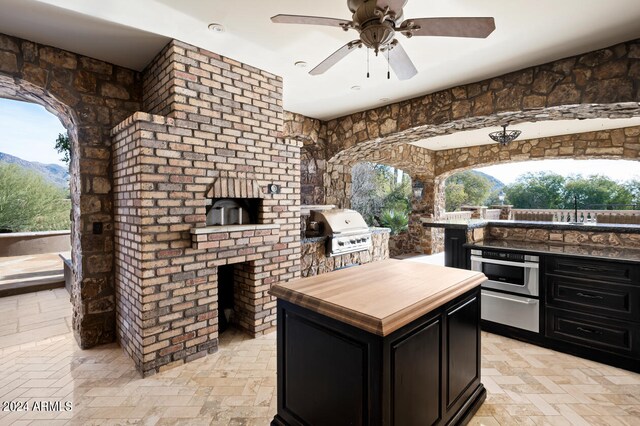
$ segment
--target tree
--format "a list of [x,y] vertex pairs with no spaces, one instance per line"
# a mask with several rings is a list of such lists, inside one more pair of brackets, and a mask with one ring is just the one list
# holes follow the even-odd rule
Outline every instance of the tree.
[[504,190],[507,202],[517,208],[554,209],[560,209],[565,207],[565,196],[564,192],[565,178],[558,174],[550,172],[540,172],[538,173],[527,173],[519,176],[514,184],[505,186]]
[[610,206],[631,204],[633,200],[633,195],[626,187],[605,176],[599,175],[592,175],[586,178],[579,175],[569,177],[565,184],[564,191],[566,195],[565,200],[564,208],[573,208],[574,198],[576,196],[579,208],[606,208]]
[[490,193],[492,185],[488,179],[471,171],[466,171],[452,175],[446,180],[445,189],[446,202],[445,203],[446,211],[455,211],[459,209],[461,205],[483,205]]
[[23,232],[57,230],[65,230],[70,228],[69,218],[70,202],[65,191],[47,182],[40,175],[35,172],[25,170],[14,164],[0,164],[0,232]]
[[378,183],[379,179],[376,170],[375,165],[371,163],[361,163],[354,166],[352,170],[352,189],[351,202],[352,208],[360,213],[368,224],[373,225],[377,224],[375,218],[382,209],[383,199]]
[[640,179],[633,179],[624,183],[624,185],[627,190],[632,196],[632,204],[636,205],[635,209],[640,208]]
[[352,168],[352,191],[351,204],[353,209],[359,212],[370,226],[377,226],[381,224],[383,212],[392,210],[395,216],[394,221],[400,220],[398,216],[404,216],[408,222],[408,215],[411,210],[411,185],[410,178],[400,170],[384,165],[369,163],[360,163]]
[[70,141],[68,135],[60,133],[56,139],[55,148],[57,152],[63,154],[61,161],[65,162],[68,167],[70,161],[71,155],[71,148]]
[[586,177],[579,175],[572,176],[565,178],[560,175],[548,172],[528,173],[520,176],[514,184],[505,187],[506,199],[517,208],[564,209],[574,209],[574,197],[577,198],[578,208],[595,208],[599,209],[615,207],[615,205],[629,205],[633,203],[640,191],[640,185],[636,182],[632,181],[622,184],[602,175],[593,175]]

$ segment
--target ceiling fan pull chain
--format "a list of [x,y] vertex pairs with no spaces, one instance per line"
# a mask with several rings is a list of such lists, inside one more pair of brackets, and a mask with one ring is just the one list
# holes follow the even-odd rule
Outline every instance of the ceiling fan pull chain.
[[367,52],[367,78],[370,78],[370,59],[369,61],[370,55],[368,47],[366,50]]
[[387,78],[389,81],[390,77],[390,45],[388,45],[387,48],[387,56],[388,56],[387,61],[388,69],[387,74]]

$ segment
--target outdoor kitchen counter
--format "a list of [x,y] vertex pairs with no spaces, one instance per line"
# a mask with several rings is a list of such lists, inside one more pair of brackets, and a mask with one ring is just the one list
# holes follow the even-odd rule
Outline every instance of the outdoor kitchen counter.
[[535,221],[507,220],[491,220],[479,219],[457,220],[439,220],[423,219],[422,223],[424,227],[429,227],[449,229],[457,229],[466,230],[496,226],[507,228],[541,229],[552,230],[578,230],[590,232],[610,232],[633,233],[640,233],[640,225],[628,224],[594,223],[584,223],[553,222]]
[[275,285],[269,292],[278,298],[278,412],[272,425],[331,424],[458,424],[466,422],[483,402],[486,392],[480,381],[480,285],[486,278],[482,273],[400,260],[387,260]]
[[466,247],[472,249],[492,249],[511,250],[531,254],[556,254],[580,257],[602,259],[611,259],[630,262],[640,263],[640,249],[606,246],[575,245],[558,243],[535,242],[511,240],[493,240],[489,239],[487,240],[471,243],[467,243]]
[[[610,239],[619,240],[614,245],[616,249],[622,247],[634,249],[638,246],[638,234],[640,234],[640,225],[626,224],[550,222],[536,221],[471,219],[467,220],[440,220],[422,219],[423,227],[431,227],[444,228],[445,266],[454,267],[464,269],[471,269],[466,244],[484,239],[525,240],[530,240],[549,243],[551,249],[564,244],[569,245],[612,246],[606,242]],[[613,250],[610,257],[615,257],[617,252]],[[632,249],[630,257],[635,257]],[[555,234],[553,239],[550,234]]]

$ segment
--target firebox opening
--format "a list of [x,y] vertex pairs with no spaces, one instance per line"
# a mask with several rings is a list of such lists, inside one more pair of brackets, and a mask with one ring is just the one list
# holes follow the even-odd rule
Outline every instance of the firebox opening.
[[210,226],[215,225],[221,225],[256,224],[260,223],[260,219],[259,215],[261,203],[261,199],[257,198],[214,198],[208,200],[207,205],[206,225]]
[[[246,308],[246,296],[248,288],[252,286],[250,270],[250,265],[248,262],[218,266],[218,330],[221,334],[231,326],[241,329],[246,329],[246,323],[252,321],[251,312]],[[245,297],[243,301],[243,293]]]
[[218,268],[218,320],[219,334],[227,330],[230,324],[234,319],[234,286],[235,265],[223,265]]

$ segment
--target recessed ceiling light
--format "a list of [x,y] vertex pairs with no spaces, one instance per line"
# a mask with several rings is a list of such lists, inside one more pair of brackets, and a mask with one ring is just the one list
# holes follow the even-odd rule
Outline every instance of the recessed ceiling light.
[[216,23],[212,23],[208,25],[208,29],[214,32],[220,33],[225,32],[225,27],[221,24]]
[[357,85],[355,85],[351,87],[351,90],[357,91],[361,90],[361,86]]
[[301,68],[305,68],[309,65],[304,61],[297,61],[293,64],[297,67]]

